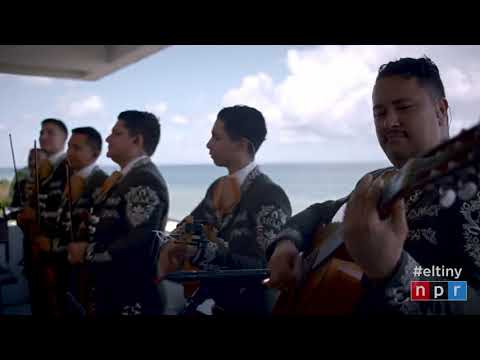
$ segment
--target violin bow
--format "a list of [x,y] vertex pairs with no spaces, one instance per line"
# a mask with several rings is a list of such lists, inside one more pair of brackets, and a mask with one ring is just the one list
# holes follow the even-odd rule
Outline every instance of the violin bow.
[[16,165],[15,156],[13,146],[12,138],[11,133],[9,133],[9,137],[11,150],[13,162],[13,164],[15,175],[15,184],[17,193],[20,195],[20,205],[22,208],[23,204],[23,201],[20,191],[18,179],[18,173]]
[[65,162],[66,168],[66,175],[67,179],[68,195],[67,193],[69,211],[70,221],[70,231],[69,229],[70,237],[70,242],[74,242],[73,221],[73,206],[72,191],[71,180],[71,176],[70,169],[71,171],[70,163],[67,158],[66,164]]
[[37,143],[35,139],[34,142],[34,151],[35,155],[34,159],[35,171],[35,183],[36,189],[35,193],[36,193],[35,197],[36,203],[36,221],[38,226],[40,226],[40,208],[39,203],[40,205],[39,196],[39,188],[40,184],[39,175],[39,170],[37,158]]

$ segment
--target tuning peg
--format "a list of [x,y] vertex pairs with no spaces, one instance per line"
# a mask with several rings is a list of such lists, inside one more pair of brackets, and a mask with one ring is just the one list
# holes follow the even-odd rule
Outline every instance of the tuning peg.
[[445,208],[450,208],[448,207],[452,206],[456,199],[456,194],[454,190],[450,189],[446,190],[440,189],[439,194],[440,192],[440,205]]
[[478,191],[478,187],[475,183],[471,182],[467,182],[467,183],[461,185],[459,189],[458,194],[459,198],[463,201],[467,201],[473,198],[477,192]]

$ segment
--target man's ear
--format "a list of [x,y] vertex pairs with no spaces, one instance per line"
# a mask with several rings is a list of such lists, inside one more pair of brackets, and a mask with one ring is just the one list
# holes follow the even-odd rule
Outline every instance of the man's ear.
[[241,138],[238,142],[239,150],[241,150],[243,152],[250,154],[250,145],[248,140],[244,138]]
[[438,100],[436,105],[436,109],[435,109],[438,121],[440,126],[447,126],[448,128],[448,112],[449,106],[448,102],[446,98],[441,98],[443,99]]
[[134,138],[134,144],[136,144],[140,149],[144,150],[144,140],[143,135],[139,134],[136,134]]

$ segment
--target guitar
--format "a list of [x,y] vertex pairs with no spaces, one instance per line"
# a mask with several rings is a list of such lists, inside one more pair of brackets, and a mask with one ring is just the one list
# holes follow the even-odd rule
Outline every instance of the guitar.
[[[268,269],[222,269],[206,271],[200,270],[188,261],[184,261],[180,271],[176,271],[168,274],[165,279],[172,281],[182,283],[184,287],[184,293],[186,297],[191,297],[198,289],[202,283],[209,283],[226,281],[245,282],[258,282],[260,283],[268,277],[270,273]],[[170,240],[187,245],[201,246],[210,241],[216,241],[217,231],[214,226],[203,222],[194,220],[193,216],[188,216],[183,220],[171,236],[170,234]]]
[[[173,241],[178,244],[191,245],[197,247],[203,246],[210,241],[216,241],[217,230],[214,226],[201,221],[194,220],[194,217],[190,215],[183,220],[171,234],[167,235],[168,241]],[[184,295],[187,297],[191,296],[198,289],[200,285],[199,279],[187,275],[184,280],[181,280],[184,287]],[[172,274],[177,274],[176,280],[179,281],[181,277],[177,277],[180,273],[187,274],[197,273],[199,269],[187,260],[182,263],[181,271]],[[174,281],[175,276],[171,274],[167,275],[167,279]]]
[[[336,222],[326,225],[320,224],[314,233],[312,245],[303,258],[300,283],[298,287],[287,292],[283,291],[280,295],[273,310],[274,315],[347,315],[353,312],[363,293],[361,283],[362,269],[354,263],[345,248],[342,237],[342,223]],[[422,156],[410,159],[396,174],[389,173],[377,206],[381,218],[385,219],[390,212],[391,206],[400,198],[406,197],[418,189],[426,191],[439,191],[440,203],[445,208],[453,204],[457,196],[464,201],[471,199],[478,192],[480,149],[480,124],[468,130],[464,130],[457,136],[439,145]]]
[[[165,279],[181,283],[193,282],[196,286],[195,290],[188,296],[184,309],[180,313],[180,315],[196,315],[200,314],[197,309],[199,305],[208,299],[214,298],[209,291],[209,285],[218,285],[226,281],[234,281],[236,285],[244,284],[247,286],[256,283],[263,284],[270,275],[269,269],[238,269],[234,270],[195,271],[179,271],[168,274]],[[216,305],[215,305],[216,313],[225,311]]]

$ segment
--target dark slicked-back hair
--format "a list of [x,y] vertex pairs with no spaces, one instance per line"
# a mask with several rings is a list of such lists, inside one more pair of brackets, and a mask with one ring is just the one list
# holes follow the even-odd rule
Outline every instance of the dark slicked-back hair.
[[425,56],[417,59],[413,58],[402,58],[396,61],[390,62],[381,66],[378,71],[377,80],[383,78],[391,76],[400,76],[407,79],[412,78],[416,78],[420,86],[428,89],[430,96],[435,100],[446,97],[443,83],[440,76],[439,70],[435,63],[428,57]]
[[41,124],[42,126],[46,124],[52,124],[56,126],[61,129],[61,131],[65,134],[65,138],[69,137],[68,136],[68,129],[64,123],[64,122],[58,119],[52,118],[46,118],[48,119],[44,119]]
[[94,151],[98,152],[98,155],[100,155],[102,150],[102,138],[100,134],[97,130],[92,127],[80,127],[72,130],[72,135],[76,134],[80,134],[85,135],[87,139],[87,143]]
[[144,142],[144,150],[149,156],[153,155],[160,140],[160,124],[158,118],[152,113],[134,110],[129,110],[123,112],[118,115],[118,119],[123,121],[131,136],[142,135]]
[[230,138],[234,140],[240,140],[242,137],[247,139],[254,148],[249,150],[252,156],[256,153],[265,139],[267,132],[266,123],[262,113],[255,108],[243,105],[235,105],[235,106],[223,108],[218,114],[216,118],[223,121],[225,130]]

